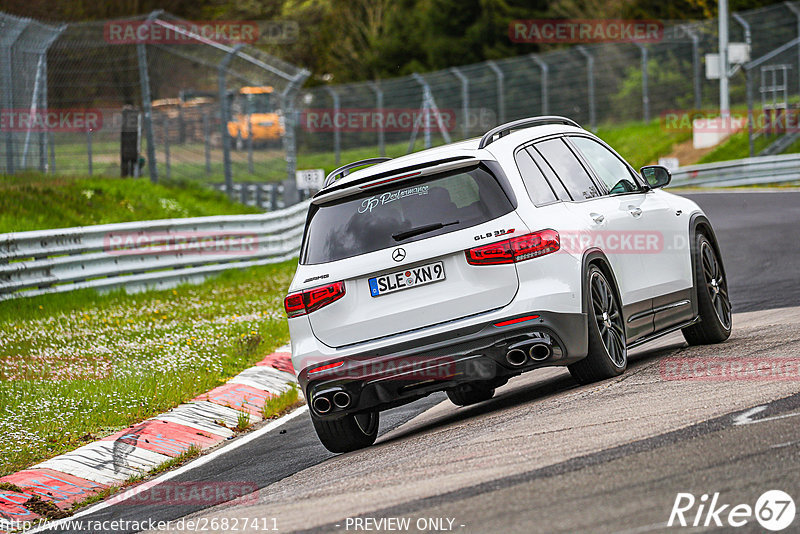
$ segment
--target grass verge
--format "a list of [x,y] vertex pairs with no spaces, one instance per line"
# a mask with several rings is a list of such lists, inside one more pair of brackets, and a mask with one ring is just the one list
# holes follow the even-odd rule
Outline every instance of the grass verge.
[[11,176],[0,176],[0,233],[168,218],[255,213],[259,210],[229,200],[223,194],[191,181],[177,181],[156,185],[144,179],[97,178],[50,176],[37,173],[24,173]]
[[251,366],[289,338],[281,300],[296,266],[294,261],[239,271],[232,270],[199,285],[129,295],[122,291],[101,295],[89,290],[0,302],[0,436],[0,476],[11,473],[163,412],[221,384],[245,368]]

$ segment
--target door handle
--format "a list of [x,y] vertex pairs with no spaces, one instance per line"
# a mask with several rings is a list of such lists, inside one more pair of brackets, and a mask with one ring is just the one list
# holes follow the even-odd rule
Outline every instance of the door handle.
[[590,216],[596,224],[601,224],[603,223],[605,219],[604,215],[597,213],[590,213]]
[[629,212],[632,216],[637,217],[641,216],[642,212],[640,208],[632,206],[629,206]]

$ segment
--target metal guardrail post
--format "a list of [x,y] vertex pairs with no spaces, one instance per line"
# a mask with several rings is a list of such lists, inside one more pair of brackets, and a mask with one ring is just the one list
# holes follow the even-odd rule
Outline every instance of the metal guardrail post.
[[223,57],[218,66],[218,95],[220,106],[220,128],[222,137],[223,153],[223,169],[227,195],[232,199],[234,194],[233,187],[233,181],[231,159],[231,142],[230,135],[228,131],[229,113],[229,106],[227,101],[226,86],[227,68],[244,44],[240,43],[235,46]]
[[[145,135],[147,139],[147,161],[151,182],[158,183],[158,172],[156,162],[155,139],[153,128],[152,113],[152,104],[150,87],[149,72],[147,62],[146,46],[142,41],[137,44],[137,57],[140,77],[140,81],[142,96],[142,106]],[[163,13],[163,10],[157,10],[150,13],[144,23],[146,25],[152,24],[154,20]]]
[[532,54],[530,57],[541,69],[541,91],[542,115],[548,115],[549,111],[548,79],[549,75],[549,65],[537,55]]
[[[18,21],[15,26],[7,29],[4,27],[0,42],[0,83],[2,83],[2,107],[6,110],[10,110],[14,107],[13,92],[13,46],[30,22],[26,20],[24,21]],[[5,132],[6,152],[6,167],[5,172],[12,175],[15,171],[14,151],[14,132],[10,129]]]
[[456,67],[450,67],[450,72],[458,78],[461,83],[462,120],[462,135],[463,139],[467,139],[469,136],[469,79]]
[[333,102],[333,114],[334,118],[333,122],[334,132],[334,142],[335,164],[339,167],[341,158],[341,136],[339,124],[340,102],[339,94],[330,86],[326,86],[325,89],[331,95]]
[[504,79],[505,79],[504,73],[494,61],[490,60],[485,63],[494,72],[497,78],[497,96],[498,118],[498,124],[503,124],[506,122],[505,117]]
[[385,141],[383,100],[384,94],[378,82],[369,82],[369,85],[376,95],[376,108],[380,118],[378,126],[378,146],[380,155],[385,157]]
[[576,49],[587,59],[587,84],[588,98],[590,129],[596,130],[595,92],[594,73],[594,57],[582,46],[577,46]]
[[642,97],[643,119],[645,123],[649,123],[650,119],[649,90],[648,92],[648,49],[642,43],[633,43],[640,49],[641,55],[641,67],[642,89]]

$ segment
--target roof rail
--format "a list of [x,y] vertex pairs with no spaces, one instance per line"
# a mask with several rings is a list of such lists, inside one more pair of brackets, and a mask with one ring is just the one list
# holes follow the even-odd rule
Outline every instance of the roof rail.
[[348,172],[355,168],[368,165],[372,165],[388,161],[392,159],[388,157],[375,157],[354,162],[347,164],[336,169],[326,176],[323,186],[323,189],[334,183],[337,179],[336,177],[340,175],[343,177],[350,173]]
[[496,135],[498,138],[508,134],[511,130],[549,124],[563,124],[580,128],[579,124],[571,119],[560,116],[538,116],[521,119],[503,124],[494,128],[483,135],[480,141],[478,148],[480,149],[484,148],[494,141]]

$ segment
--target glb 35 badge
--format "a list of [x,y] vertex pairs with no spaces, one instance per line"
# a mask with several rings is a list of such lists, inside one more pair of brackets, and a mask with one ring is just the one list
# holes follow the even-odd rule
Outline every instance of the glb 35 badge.
[[474,240],[477,241],[488,238],[497,237],[514,233],[515,229],[511,228],[512,229],[503,229],[497,230],[474,236]]

